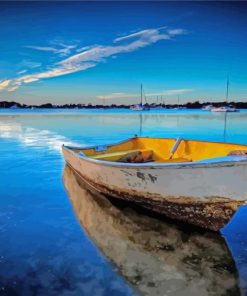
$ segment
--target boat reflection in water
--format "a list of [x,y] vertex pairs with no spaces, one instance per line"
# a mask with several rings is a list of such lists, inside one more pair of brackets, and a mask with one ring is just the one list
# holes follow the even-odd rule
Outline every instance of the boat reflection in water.
[[86,186],[80,178],[70,167],[66,166],[63,177],[63,181],[77,217],[84,230],[104,254],[108,258],[116,265],[119,271],[134,288],[143,295],[240,295],[237,278],[237,274],[234,262],[227,248],[223,238],[218,234],[198,230],[184,229],[179,225],[172,224],[167,221],[162,221],[156,218],[141,214],[125,205],[120,207],[112,204],[107,198],[87,190]]

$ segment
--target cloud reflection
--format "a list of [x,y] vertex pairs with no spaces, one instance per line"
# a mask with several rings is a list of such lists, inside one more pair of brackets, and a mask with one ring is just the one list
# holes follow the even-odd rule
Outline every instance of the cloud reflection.
[[40,130],[35,128],[27,127],[23,127],[20,123],[11,121],[13,122],[0,121],[0,139],[15,139],[19,141],[23,145],[27,147],[37,148],[42,149],[47,149],[50,151],[58,151],[62,154],[61,147],[63,145],[71,145],[78,146],[78,144],[70,140],[63,136],[51,131],[47,130]]

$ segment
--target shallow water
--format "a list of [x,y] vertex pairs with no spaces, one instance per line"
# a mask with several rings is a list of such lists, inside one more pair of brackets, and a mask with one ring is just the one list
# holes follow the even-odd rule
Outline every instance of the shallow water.
[[[112,258],[106,255],[99,242],[86,233],[88,229],[77,221],[78,214],[74,211],[63,184],[62,179],[64,164],[61,152],[61,144],[89,145],[115,142],[139,134],[150,136],[167,137],[180,136],[196,139],[242,143],[247,144],[247,111],[227,115],[227,130],[224,138],[224,114],[220,114],[195,110],[156,110],[141,114],[125,110],[0,110],[0,292],[5,295],[90,295],[133,295],[143,291],[138,285],[122,272]],[[239,276],[237,283],[243,295],[247,292],[247,234],[246,207],[242,207],[227,226],[221,231],[232,254]],[[214,283],[215,291],[223,290],[220,281],[225,279],[220,266],[210,266],[216,271],[218,280]],[[175,280],[170,288],[174,295],[184,295],[179,288],[179,282]],[[207,240],[209,233],[199,235],[199,241]],[[194,288],[192,272],[188,288]],[[234,281],[237,272],[232,271],[231,276]],[[191,262],[187,262],[181,269],[190,266]],[[208,295],[217,295],[212,292],[208,291]],[[144,254],[139,255],[145,262]],[[218,236],[213,239],[219,241]],[[198,255],[204,257],[203,252]],[[235,288],[234,293],[239,293]],[[150,254],[151,250],[145,250]]]

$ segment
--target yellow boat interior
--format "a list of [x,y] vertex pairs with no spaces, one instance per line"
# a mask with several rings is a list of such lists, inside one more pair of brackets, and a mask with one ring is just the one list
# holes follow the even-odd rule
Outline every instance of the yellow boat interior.
[[188,140],[180,138],[175,139],[165,138],[136,137],[114,145],[101,145],[84,149],[74,148],[70,148],[77,153],[83,153],[86,157],[98,160],[117,162],[137,163],[152,162],[192,162],[214,158],[223,157],[232,155],[247,156],[247,145],[232,144],[216,142],[211,142],[192,140]]

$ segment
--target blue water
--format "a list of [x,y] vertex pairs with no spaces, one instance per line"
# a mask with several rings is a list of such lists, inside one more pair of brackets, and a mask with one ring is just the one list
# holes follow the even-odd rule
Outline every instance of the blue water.
[[[118,273],[115,266],[105,258],[78,223],[62,182],[64,163],[61,152],[61,144],[89,145],[116,142],[140,133],[147,136],[170,137],[182,136],[188,138],[230,142],[247,144],[247,111],[242,111],[238,113],[227,114],[227,130],[224,138],[224,114],[208,112],[197,110],[156,110],[141,114],[126,110],[39,110],[0,110],[0,295],[132,295],[136,293]],[[221,231],[231,251],[239,273],[239,285],[243,294],[247,291],[247,207],[242,207],[227,226]]]

